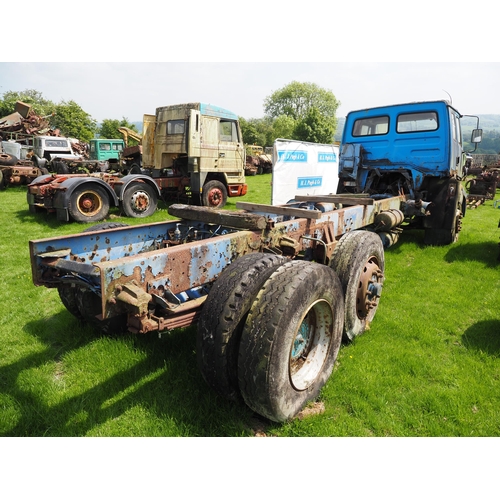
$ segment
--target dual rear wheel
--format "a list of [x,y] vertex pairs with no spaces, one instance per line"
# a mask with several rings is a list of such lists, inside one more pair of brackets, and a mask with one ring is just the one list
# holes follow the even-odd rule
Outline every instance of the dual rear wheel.
[[197,347],[198,364],[205,381],[221,395],[232,400],[241,399],[255,412],[273,421],[281,422],[294,418],[309,401],[316,399],[332,372],[342,339],[351,340],[365,331],[376,312],[382,288],[384,264],[383,245],[378,235],[365,231],[354,231],[343,236],[338,244],[330,266],[304,261],[293,261],[270,254],[249,254],[234,261],[216,281],[203,308],[198,326]]

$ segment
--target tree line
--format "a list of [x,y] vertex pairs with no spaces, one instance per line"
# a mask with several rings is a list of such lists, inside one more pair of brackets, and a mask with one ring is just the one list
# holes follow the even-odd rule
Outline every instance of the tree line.
[[[337,111],[340,104],[331,90],[322,88],[313,83],[293,81],[270,94],[264,101],[264,117],[248,119],[239,117],[244,142],[264,147],[273,145],[275,139],[280,138],[327,144],[340,140],[345,119],[336,117]],[[47,118],[52,128],[60,130],[62,135],[75,138],[86,143],[96,136],[109,139],[122,137],[117,128],[125,127],[138,131],[137,127],[125,117],[121,119],[105,119],[99,124],[74,101],[62,101],[58,103],[45,99],[41,93],[35,90],[7,91],[0,100],[0,118],[13,113],[16,101],[21,101],[32,106],[34,113]],[[481,154],[500,154],[500,115],[484,115],[483,129],[483,139],[474,153]],[[472,122],[463,129],[463,142],[466,150],[473,150],[470,140]],[[490,128],[484,130],[485,125]]]
[[[264,104],[265,114],[263,118],[247,120],[240,117],[244,143],[270,147],[276,138],[285,138],[320,143],[333,143],[336,126],[336,112],[340,103],[330,90],[324,89],[313,83],[303,83],[294,81],[266,98]],[[122,138],[117,127],[127,127],[137,132],[137,127],[124,116],[121,120],[113,119],[104,119],[100,125],[74,101],[63,101],[56,103],[46,99],[38,90],[26,90],[22,91],[6,91],[0,101],[0,118],[12,114],[17,100],[30,105],[35,113],[48,119],[51,127],[60,130],[62,135],[75,138],[81,141],[88,142],[97,135],[103,138]]]
[[127,127],[137,132],[136,126],[129,122],[127,118],[118,119],[106,119],[100,124],[79,106],[76,102],[72,100],[55,103],[44,98],[41,92],[31,89],[22,91],[6,91],[0,101],[0,119],[14,112],[16,102],[20,101],[31,106],[34,113],[47,119],[52,130],[59,129],[62,136],[75,138],[83,142],[88,142],[97,135],[101,137],[109,139],[122,137],[117,127]]

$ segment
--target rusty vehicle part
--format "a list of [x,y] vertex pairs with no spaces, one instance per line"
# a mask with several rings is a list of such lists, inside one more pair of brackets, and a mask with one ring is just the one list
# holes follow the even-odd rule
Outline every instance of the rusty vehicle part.
[[[204,207],[176,204],[169,206],[169,214],[178,219],[157,223],[120,227],[98,226],[88,233],[29,241],[33,284],[58,289],[62,302],[71,314],[106,331],[124,329],[136,334],[161,333],[201,322],[197,342],[202,373],[212,387],[228,397],[236,397],[243,380],[263,380],[275,368],[280,378],[290,380],[286,390],[294,403],[284,405],[281,398],[261,403],[258,395],[260,382],[252,390],[250,382],[242,396],[251,408],[272,420],[280,421],[291,418],[319,390],[329,377],[342,335],[350,339],[363,333],[373,319],[379,304],[384,278],[383,244],[377,232],[389,233],[400,230],[405,207],[413,206],[404,195],[379,200],[346,195],[333,195],[320,197],[305,196],[281,207],[238,202],[236,211],[215,210]],[[265,325],[268,340],[284,343],[284,349],[271,364],[263,364],[265,344],[252,347],[253,330],[257,324]],[[211,337],[222,329],[212,327],[217,320],[210,315],[230,308],[224,340]],[[283,314],[283,328],[274,328],[274,315],[280,310],[269,306],[271,296],[276,296],[288,312]],[[274,391],[274,381],[262,382]],[[301,313],[293,319],[293,310]]]
[[14,165],[18,162],[18,158],[11,154],[10,154],[0,151],[0,165],[3,166],[10,166]]
[[467,180],[465,186],[470,196],[484,196],[485,199],[490,200],[495,199],[497,187],[499,180],[500,167],[496,167],[486,168],[485,166],[480,174],[473,178]]
[[246,156],[245,171],[245,175],[250,176],[252,176],[257,175],[259,168],[259,162],[258,157],[248,155]]
[[150,176],[140,174],[126,176],[104,172],[84,174],[46,174],[36,178],[28,186],[27,200],[30,212],[35,213],[45,210],[50,213],[55,213],[59,221],[95,222],[105,219],[108,215],[110,207],[118,207],[128,216],[139,218],[147,217],[155,211],[161,194],[157,185]]
[[[122,135],[125,145],[124,149],[121,156],[120,166],[120,170],[124,173],[136,174],[141,173],[142,163],[142,143],[143,135],[127,127],[119,127],[118,130]],[[130,140],[134,141],[137,144],[130,144]],[[149,121],[149,118],[145,119]]]
[[43,171],[39,168],[35,167],[28,161],[19,161],[18,163],[10,167],[4,167],[0,165],[1,176],[0,181],[0,187],[4,187],[10,185],[26,185],[30,183],[35,179],[41,175],[43,175]]
[[50,122],[46,119],[54,115],[41,116],[36,114],[33,110],[30,105],[17,101],[15,105],[15,111],[11,114],[0,119],[0,133],[4,139],[9,138],[10,134],[33,135],[41,134],[52,135],[59,135],[59,130],[51,130]]
[[470,209],[475,209],[479,207],[481,205],[485,203],[486,197],[485,195],[473,195],[469,194],[467,197],[467,208]]
[[264,148],[260,146],[254,145],[246,145],[246,162],[245,171],[246,175],[252,175],[268,173],[272,173],[272,165],[273,161],[272,157],[272,153],[264,152]]
[[0,188],[4,188],[10,185],[24,185],[28,184],[36,178],[47,172],[34,166],[30,160],[21,160],[15,156],[2,150],[6,142],[2,141],[0,144]]

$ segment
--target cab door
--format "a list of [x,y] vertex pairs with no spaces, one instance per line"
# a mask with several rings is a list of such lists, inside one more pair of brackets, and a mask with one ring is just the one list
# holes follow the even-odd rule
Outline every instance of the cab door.
[[237,172],[243,169],[244,161],[245,161],[244,150],[240,129],[237,121],[233,120],[220,118],[219,125],[219,149],[218,154],[219,164],[219,168],[227,172]]
[[450,159],[450,173],[461,177],[463,174],[463,170],[465,163],[465,153],[463,152],[462,137],[460,119],[458,113],[449,107],[450,132],[451,136]]

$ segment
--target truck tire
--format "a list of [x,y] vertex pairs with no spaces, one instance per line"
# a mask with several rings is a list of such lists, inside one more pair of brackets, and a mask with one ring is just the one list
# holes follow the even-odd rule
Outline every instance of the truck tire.
[[381,294],[384,277],[383,273],[385,264],[384,251],[381,238],[375,233],[367,231],[359,230],[346,233],[339,241],[333,253],[330,266],[337,274],[340,280],[344,294],[345,302],[344,339],[349,341],[362,334],[369,326],[375,315]]
[[17,164],[18,163],[18,159],[16,156],[2,152],[1,154],[0,152],[0,165],[7,166],[12,166]]
[[126,331],[127,323],[127,317],[125,314],[119,315],[109,319],[101,320],[96,317],[101,314],[102,310],[101,297],[86,287],[77,287],[75,294],[76,304],[82,321],[96,328],[102,333],[110,335],[116,333],[122,333]]
[[226,188],[222,182],[215,180],[207,182],[202,189],[201,201],[202,205],[207,207],[214,208],[223,208],[227,201],[227,192]]
[[135,218],[143,218],[151,215],[156,211],[157,205],[157,197],[153,188],[149,185],[145,183],[134,182],[125,189],[121,203],[123,211],[127,216]]
[[75,189],[71,195],[68,205],[68,211],[71,218],[78,222],[95,222],[106,218],[109,212],[110,205],[108,195],[102,187],[97,185],[84,185]]
[[455,208],[455,215],[451,221],[451,227],[447,228],[425,228],[424,233],[424,244],[432,246],[445,246],[454,243],[458,240],[458,236],[461,229],[461,221],[463,214],[463,210],[465,210],[466,202],[464,201],[460,202],[457,198],[457,202]]
[[249,310],[257,294],[271,274],[280,266],[286,262],[286,258],[272,254],[252,253],[238,258],[226,268],[215,282],[202,309],[198,324],[197,339],[197,356],[198,366],[207,384],[224,397],[231,400],[239,399],[237,362],[240,337]]
[[290,261],[278,268],[266,282],[252,305],[242,332],[239,351],[238,374],[240,391],[246,404],[257,413],[273,421],[282,422],[293,418],[310,401],[315,399],[330,376],[341,344],[344,313],[344,301],[340,281],[332,269],[321,264],[304,261]]
[[77,287],[70,284],[59,284],[57,287],[58,293],[62,303],[69,312],[75,317],[79,320],[84,319],[78,307],[76,296]]
[[0,168],[0,189],[4,189],[6,184],[2,168]]

